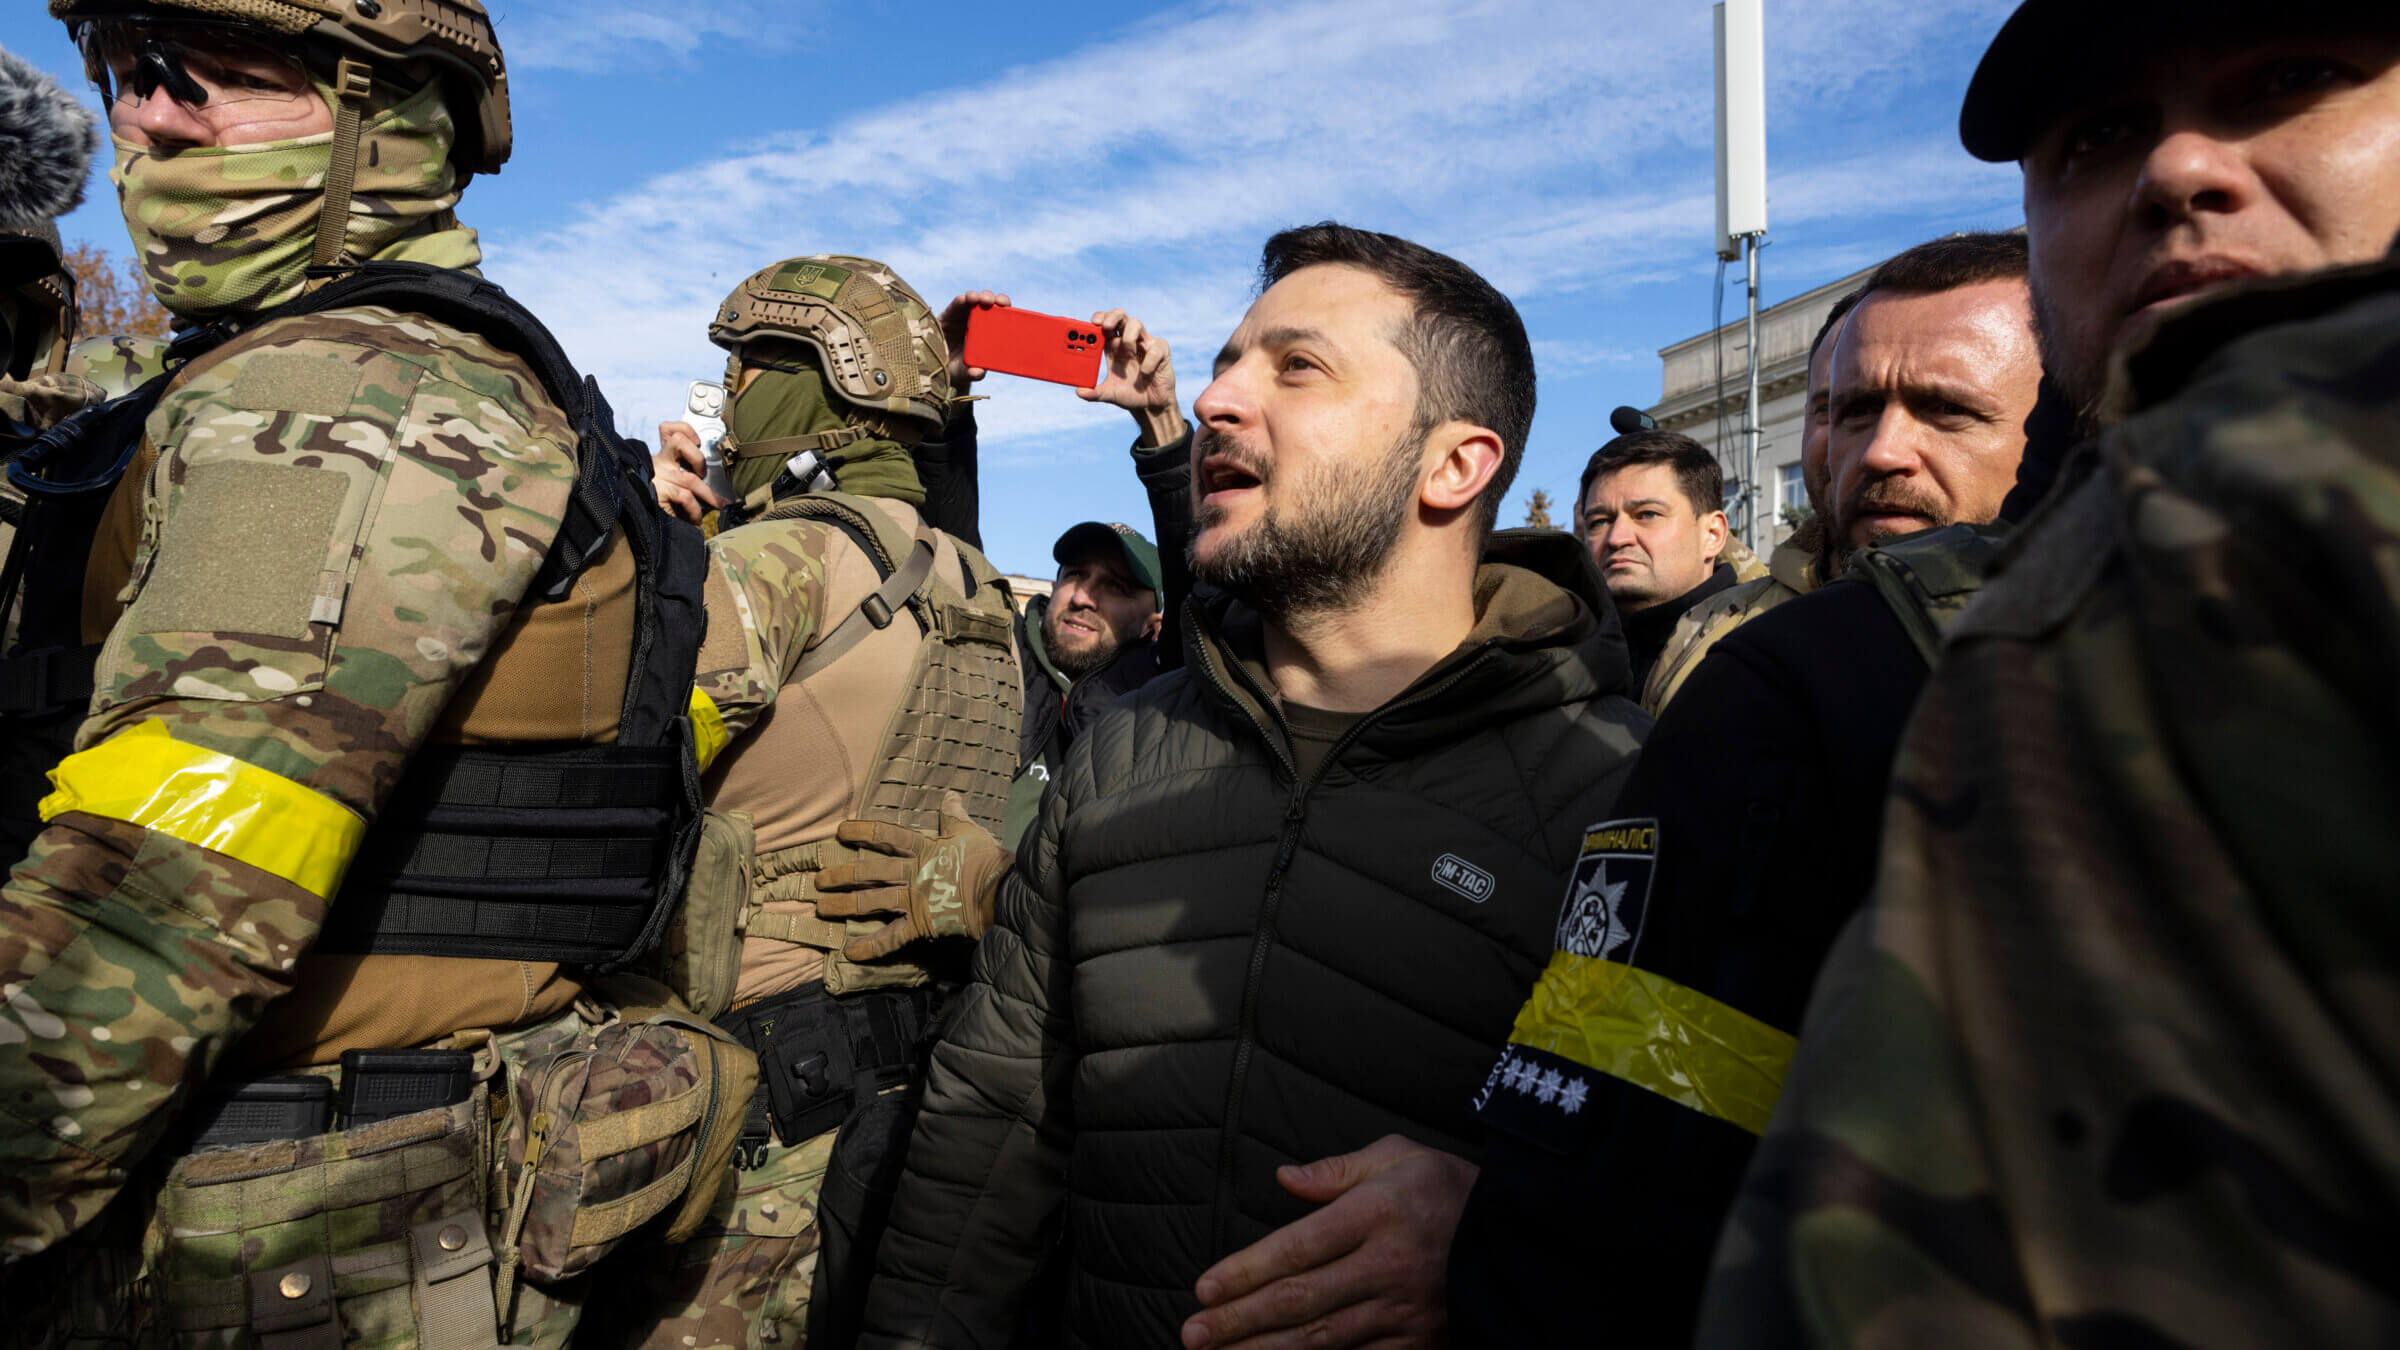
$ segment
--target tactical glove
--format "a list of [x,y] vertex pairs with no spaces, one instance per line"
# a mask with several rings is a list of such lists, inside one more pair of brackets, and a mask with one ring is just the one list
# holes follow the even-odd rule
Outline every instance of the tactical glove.
[[944,793],[941,832],[937,837],[885,822],[852,820],[838,826],[835,839],[864,851],[885,855],[827,867],[817,877],[819,915],[835,919],[895,916],[879,930],[848,941],[843,954],[854,962],[880,959],[921,938],[955,936],[980,938],[989,927],[999,881],[1014,863],[1014,855],[968,817],[958,792]]

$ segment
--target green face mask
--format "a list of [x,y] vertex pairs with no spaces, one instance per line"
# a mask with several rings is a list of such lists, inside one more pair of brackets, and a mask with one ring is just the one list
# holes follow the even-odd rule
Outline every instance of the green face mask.
[[[763,370],[734,399],[726,417],[729,444],[738,452],[727,473],[738,501],[775,482],[790,456],[781,454],[738,455],[740,447],[795,436],[839,430],[847,424],[828,397],[822,374],[811,367]],[[857,495],[891,497],[921,505],[925,494],[906,449],[886,440],[862,440],[825,453],[836,465],[835,474],[840,490]]]
[[[194,320],[270,308],[300,295],[312,256],[334,137],[327,134],[238,146],[159,150],[116,139],[115,182],[124,216],[154,294],[172,312]],[[469,268],[481,260],[473,231],[444,226],[461,190],[448,156],[456,134],[437,81],[361,123],[354,190],[346,223],[345,253],[356,259],[395,258]]]

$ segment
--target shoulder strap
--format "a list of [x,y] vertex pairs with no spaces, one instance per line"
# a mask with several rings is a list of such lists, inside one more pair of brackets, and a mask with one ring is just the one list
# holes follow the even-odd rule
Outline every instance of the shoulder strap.
[[872,632],[888,627],[902,607],[908,607],[931,576],[936,555],[930,531],[921,531],[916,537],[905,562],[886,576],[880,588],[866,597],[856,609],[803,656],[791,677],[796,683],[829,666]]
[[1938,657],[1944,635],[1982,583],[2005,534],[1995,527],[1961,523],[1865,549],[1853,555],[1842,577],[1875,586],[1928,666]]

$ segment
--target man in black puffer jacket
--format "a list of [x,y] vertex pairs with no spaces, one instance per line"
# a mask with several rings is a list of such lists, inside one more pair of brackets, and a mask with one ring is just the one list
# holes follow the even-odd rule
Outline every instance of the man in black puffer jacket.
[[975,978],[939,1048],[878,1263],[863,1346],[1001,1346],[1063,1217],[1066,1235],[1062,1343],[1077,1346],[1228,1346],[1280,1328],[1321,1327],[1320,1344],[1437,1344],[1443,1330],[1442,1261],[1477,1158],[1468,1102],[1554,942],[1554,922],[1585,824],[1607,818],[1644,729],[1612,611],[1586,553],[1563,532],[1489,533],[1532,419],[1532,356],[1513,305],[1465,266],[1405,241],[1324,223],[1270,239],[1262,268],[1267,287],[1216,361],[1216,380],[1197,402],[1195,579],[1211,588],[1186,616],[1186,669],[1154,680],[1105,713],[1071,749],[975,959]]

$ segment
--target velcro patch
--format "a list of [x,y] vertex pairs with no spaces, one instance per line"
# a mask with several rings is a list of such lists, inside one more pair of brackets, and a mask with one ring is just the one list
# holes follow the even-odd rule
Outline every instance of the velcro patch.
[[1576,955],[1631,964],[1641,934],[1657,858],[1659,827],[1654,817],[1605,822],[1586,829],[1558,924],[1555,946]]
[[247,356],[227,400],[232,406],[255,410],[338,417],[350,412],[365,369],[354,361],[332,356],[300,352],[266,351]]
[[127,619],[138,633],[194,632],[270,636],[289,639],[306,638],[332,538],[351,480],[339,472],[260,463],[221,462],[191,466],[164,534],[154,570]]

